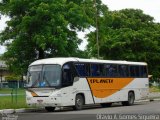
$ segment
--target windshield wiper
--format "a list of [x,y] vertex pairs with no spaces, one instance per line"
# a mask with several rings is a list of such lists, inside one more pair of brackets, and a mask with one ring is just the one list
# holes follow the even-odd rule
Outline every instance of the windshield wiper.
[[46,82],[47,83],[50,88],[51,86],[49,82],[46,78],[45,74],[47,73],[45,72],[44,71],[43,78],[44,82]]
[[38,79],[35,81],[31,87],[36,87],[34,86],[38,83],[36,82],[41,82],[39,81],[40,79],[40,72],[38,75]]

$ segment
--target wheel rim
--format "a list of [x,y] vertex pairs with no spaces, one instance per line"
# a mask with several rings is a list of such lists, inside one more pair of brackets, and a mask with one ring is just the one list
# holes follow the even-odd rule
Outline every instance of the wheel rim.
[[76,102],[79,107],[82,106],[82,101],[79,97]]
[[129,96],[129,103],[132,104],[134,103],[134,95],[131,93]]

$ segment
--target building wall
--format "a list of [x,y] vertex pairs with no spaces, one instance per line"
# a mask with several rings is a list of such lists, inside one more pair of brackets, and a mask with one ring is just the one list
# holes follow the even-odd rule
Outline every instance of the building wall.
[[5,81],[5,76],[9,74],[9,71],[7,69],[7,64],[6,66],[5,61],[0,60],[0,81]]

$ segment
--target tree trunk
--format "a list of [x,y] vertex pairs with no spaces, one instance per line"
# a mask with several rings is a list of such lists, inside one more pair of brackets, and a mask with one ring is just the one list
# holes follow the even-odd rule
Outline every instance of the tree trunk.
[[38,55],[38,59],[44,59],[44,50],[41,48],[38,49],[39,54]]

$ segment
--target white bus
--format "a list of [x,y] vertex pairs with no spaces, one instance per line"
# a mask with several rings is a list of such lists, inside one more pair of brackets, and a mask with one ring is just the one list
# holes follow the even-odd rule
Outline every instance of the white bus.
[[115,102],[120,102],[124,105],[133,105],[135,100],[144,99],[148,96],[149,90],[149,85],[147,68],[147,64],[143,62],[116,61],[108,60],[87,59],[73,58],[51,58],[47,59],[38,60],[29,65],[27,77],[28,82],[26,92],[26,101],[28,105],[35,106],[39,106],[43,107],[48,111],[54,111],[55,107],[66,106],[72,106],[76,110],[82,109],[84,105],[91,104],[100,104],[104,107],[112,106],[110,105]]

